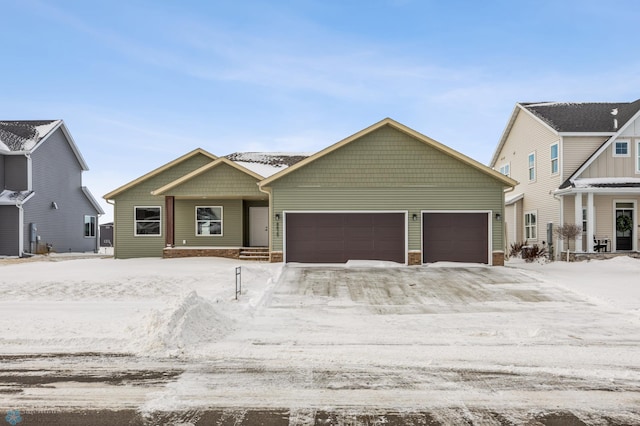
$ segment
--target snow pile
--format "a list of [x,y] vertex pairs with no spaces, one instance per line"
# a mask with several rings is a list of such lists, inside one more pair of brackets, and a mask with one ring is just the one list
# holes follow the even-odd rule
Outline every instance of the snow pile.
[[148,315],[146,324],[139,330],[137,330],[138,338],[132,345],[132,351],[141,353],[157,355],[180,356],[197,346],[217,341],[235,329],[235,321],[220,313],[216,306],[198,295],[196,291],[191,291],[174,305],[164,311],[155,311]]

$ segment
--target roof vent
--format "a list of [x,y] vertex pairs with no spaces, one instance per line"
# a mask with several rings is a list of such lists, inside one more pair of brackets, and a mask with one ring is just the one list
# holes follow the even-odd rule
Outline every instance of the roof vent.
[[611,115],[614,116],[613,123],[614,130],[617,130],[618,128],[618,122],[616,117],[618,113],[618,108],[615,108],[611,110]]

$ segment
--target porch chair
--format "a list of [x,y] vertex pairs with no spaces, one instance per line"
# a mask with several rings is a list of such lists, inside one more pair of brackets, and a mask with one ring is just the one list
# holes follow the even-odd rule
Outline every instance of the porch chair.
[[606,253],[607,247],[607,245],[606,240],[598,240],[594,238],[594,251],[601,252],[603,249]]

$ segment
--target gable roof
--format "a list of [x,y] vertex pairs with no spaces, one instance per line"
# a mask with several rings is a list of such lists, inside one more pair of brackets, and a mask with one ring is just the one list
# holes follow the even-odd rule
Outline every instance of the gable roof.
[[222,164],[225,164],[253,177],[258,181],[262,180],[266,177],[270,176],[296,163],[309,156],[309,154],[299,153],[273,153],[251,152],[237,152],[220,158],[185,175],[151,192],[152,195],[160,195],[200,175],[205,172],[214,168]]
[[[517,103],[503,132],[489,165],[491,167],[495,166],[499,155],[502,149],[519,113],[524,112],[533,117],[552,132],[558,135],[565,133],[579,134],[584,133],[598,134],[608,136],[618,133],[640,113],[640,99],[633,102],[619,103],[584,103],[550,102],[529,103],[523,102]],[[617,119],[617,127],[616,127],[613,119]],[[611,114],[615,109],[616,115]]]
[[262,181],[259,184],[261,188],[268,185],[286,175],[305,166],[350,143],[385,126],[391,127],[406,134],[427,145],[466,164],[471,167],[502,182],[506,186],[512,187],[516,185],[516,181],[456,151],[451,148],[432,139],[390,118],[386,118],[334,144],[308,157]]
[[200,148],[198,148],[164,165],[159,167],[144,175],[104,195],[103,199],[110,199],[139,184],[155,176],[176,165],[197,155],[203,155],[210,158],[213,162],[219,158],[216,156]]
[[151,195],[160,195],[167,191],[176,187],[198,176],[207,171],[224,164],[249,175],[253,177],[258,181],[262,180],[264,177],[224,157],[221,157],[216,160],[197,169],[155,190],[151,191]]
[[62,120],[21,120],[17,121],[0,121],[0,151],[23,152],[30,151],[44,138],[62,123]]
[[[558,132],[617,132],[620,127],[631,119],[640,109],[640,99],[633,102],[615,103],[567,103],[555,102],[533,103],[521,103],[521,105],[545,123]],[[612,111],[617,111],[616,115],[612,115]],[[617,126],[614,125],[614,118],[617,122]]]
[[40,146],[60,127],[80,165],[82,170],[87,171],[88,167],[69,131],[63,121],[64,120],[24,120],[0,121],[0,154],[22,154],[32,152]]

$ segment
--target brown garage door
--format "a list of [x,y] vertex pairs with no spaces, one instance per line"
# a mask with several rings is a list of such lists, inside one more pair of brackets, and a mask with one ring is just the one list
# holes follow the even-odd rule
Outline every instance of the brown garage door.
[[405,263],[405,213],[287,213],[285,216],[286,226],[285,262],[318,263],[343,263],[349,260],[384,260]]
[[423,213],[423,263],[443,261],[479,263],[488,263],[488,213]]

